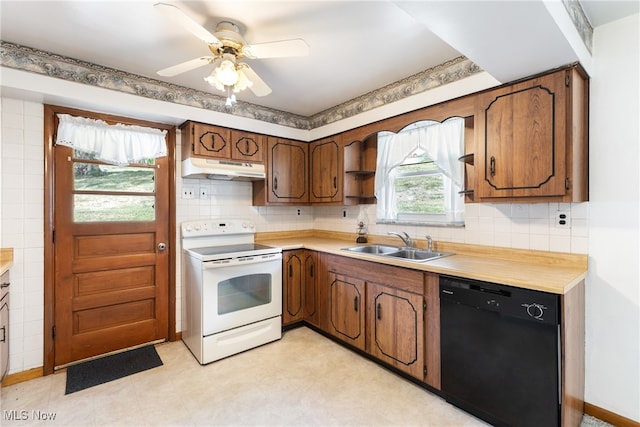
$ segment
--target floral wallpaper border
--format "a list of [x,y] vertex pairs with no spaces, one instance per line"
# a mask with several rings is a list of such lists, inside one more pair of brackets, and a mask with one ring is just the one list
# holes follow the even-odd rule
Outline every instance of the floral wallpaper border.
[[592,53],[593,28],[588,19],[581,5],[578,0],[563,0],[564,7],[583,41],[588,51]]
[[0,65],[11,68],[144,97],[258,120],[294,128],[306,130],[329,124],[437,87],[465,78],[482,71],[478,66],[465,57],[461,56],[379,89],[309,117],[302,116],[245,102],[239,102],[231,108],[225,106],[226,98],[206,92],[172,84],[48,52],[0,40]]

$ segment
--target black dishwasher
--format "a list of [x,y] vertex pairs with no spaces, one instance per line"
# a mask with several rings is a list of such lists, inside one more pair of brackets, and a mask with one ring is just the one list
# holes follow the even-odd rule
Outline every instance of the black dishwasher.
[[558,426],[560,422],[560,375],[559,296],[548,293],[445,276],[440,277],[441,332],[441,390],[447,401],[496,426]]

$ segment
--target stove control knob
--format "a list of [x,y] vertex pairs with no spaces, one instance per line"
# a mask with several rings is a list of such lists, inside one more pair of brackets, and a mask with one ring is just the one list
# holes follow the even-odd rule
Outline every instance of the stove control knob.
[[196,231],[200,231],[201,230],[201,226],[200,225],[196,225],[195,228]]
[[192,227],[189,225],[188,224],[185,228],[186,233],[187,232],[191,232],[192,231]]

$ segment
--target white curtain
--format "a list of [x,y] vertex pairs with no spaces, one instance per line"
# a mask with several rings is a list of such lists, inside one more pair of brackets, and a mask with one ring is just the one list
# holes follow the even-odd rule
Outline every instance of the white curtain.
[[433,121],[423,121],[403,130],[397,134],[386,132],[378,134],[377,159],[377,166],[375,178],[375,183],[377,202],[377,220],[397,221],[398,213],[394,204],[395,194],[394,185],[397,166],[403,163],[409,155],[419,148],[425,151],[443,172],[456,186],[445,185],[445,208],[448,220],[452,222],[458,222],[463,221],[464,206],[464,197],[457,194],[462,187],[464,176],[464,165],[457,159],[464,153],[464,118],[451,118],[441,123]]
[[146,159],[163,157],[167,155],[167,148],[165,138],[166,130],[122,124],[110,125],[104,121],[58,113],[59,123],[57,133],[56,144],[67,146],[83,152],[94,154],[96,158],[110,164],[123,165],[139,162]]

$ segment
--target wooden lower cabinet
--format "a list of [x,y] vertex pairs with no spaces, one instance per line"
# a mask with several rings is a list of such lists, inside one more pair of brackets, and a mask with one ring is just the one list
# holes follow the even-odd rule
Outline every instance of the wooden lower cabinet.
[[297,250],[283,251],[283,327],[304,320],[317,326],[319,321],[319,314],[317,308],[317,278],[316,255],[314,251],[301,249]]
[[367,325],[370,335],[368,352],[377,358],[416,378],[423,379],[424,375],[424,345],[423,296],[372,283],[367,283]]
[[[320,326],[324,331],[352,346],[366,352],[378,360],[424,382],[425,364],[424,273],[418,271],[332,255],[323,255],[323,268],[326,272],[320,275],[320,306],[328,306],[322,310]],[[440,372],[438,367],[434,372]]]
[[366,341],[365,330],[365,281],[347,276],[330,272],[328,276],[329,278],[328,290],[329,300],[329,333],[361,350],[365,350]]

